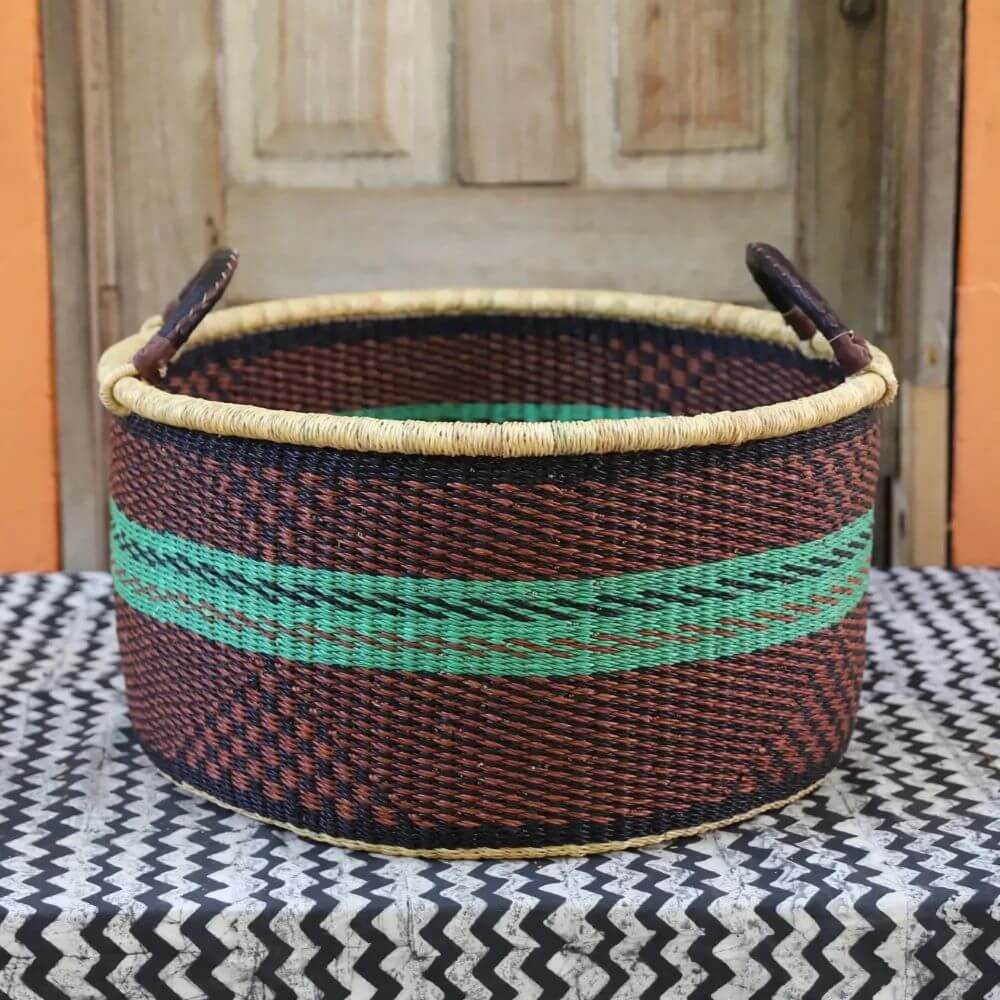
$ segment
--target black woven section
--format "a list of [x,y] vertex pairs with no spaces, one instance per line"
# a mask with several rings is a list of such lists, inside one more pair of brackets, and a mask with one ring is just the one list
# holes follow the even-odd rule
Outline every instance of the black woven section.
[[294,802],[264,805],[258,797],[235,787],[228,778],[214,779],[200,769],[191,768],[161,755],[146,743],[143,748],[155,766],[176,781],[182,782],[237,808],[273,822],[279,822],[323,836],[355,840],[413,850],[500,848],[523,848],[559,845],[587,845],[642,838],[726,821],[759,808],[784,801],[821,779],[841,761],[843,749],[829,755],[826,759],[779,782],[760,781],[752,793],[736,793],[719,801],[682,810],[657,810],[644,817],[619,816],[607,822],[584,821],[565,824],[528,823],[516,828],[487,824],[471,829],[445,823],[431,828],[418,829],[401,817],[392,827],[378,822],[369,806],[358,804],[356,818],[348,824],[331,815],[304,815]]

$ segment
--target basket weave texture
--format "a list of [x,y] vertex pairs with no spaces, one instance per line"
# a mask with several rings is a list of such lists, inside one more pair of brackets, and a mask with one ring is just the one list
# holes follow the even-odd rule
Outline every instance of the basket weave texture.
[[[524,305],[499,312],[331,314],[325,307],[292,326],[263,311],[254,329],[194,337],[156,393],[178,412],[185,399],[295,414],[336,413],[378,424],[382,442],[399,432],[397,451],[261,439],[244,429],[225,434],[120,409],[113,428],[111,543],[122,657],[135,731],[154,762],[177,782],[226,804],[315,837],[397,853],[507,857],[573,853],[656,841],[729,821],[802,795],[838,761],[850,737],[864,663],[865,600],[878,465],[878,425],[872,392],[827,418],[776,436],[752,433],[757,409],[792,406],[844,390],[842,375],[823,352],[778,335],[763,337],[668,320],[533,311]],[[467,423],[576,429],[655,423],[711,412],[752,426],[727,443],[552,454],[449,454],[461,446],[418,451],[413,435],[463,433]],[[113,356],[103,370],[130,381]]]

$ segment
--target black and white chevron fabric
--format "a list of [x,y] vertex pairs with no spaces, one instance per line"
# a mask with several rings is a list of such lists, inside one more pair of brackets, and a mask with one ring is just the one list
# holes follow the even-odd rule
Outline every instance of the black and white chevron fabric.
[[667,848],[552,862],[435,862],[365,856],[311,843],[195,800],[174,789],[148,765],[130,735],[116,660],[108,580],[103,574],[0,577],[0,696],[3,758],[0,767],[0,996],[7,998],[383,998],[756,998],[883,998],[1000,997],[1000,573],[903,570],[875,576],[868,680],[861,717],[847,760],[818,793],[779,813]]

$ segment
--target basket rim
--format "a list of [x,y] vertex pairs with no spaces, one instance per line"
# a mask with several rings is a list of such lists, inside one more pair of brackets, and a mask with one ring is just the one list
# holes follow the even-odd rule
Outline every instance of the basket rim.
[[[795,399],[734,411],[714,411],[690,416],[670,415],[563,421],[492,423],[409,420],[271,409],[245,404],[215,401],[164,391],[139,378],[131,357],[161,327],[162,317],[153,316],[135,333],[106,349],[98,364],[99,395],[104,406],[119,418],[132,414],[177,428],[275,443],[383,453],[509,458],[675,449],[696,446],[731,445],[788,435],[823,426],[868,408],[891,403],[899,387],[889,358],[873,345],[869,365],[831,389]],[[648,294],[582,290],[469,288],[328,295],[267,301],[231,307],[209,314],[182,350],[186,351],[216,342],[315,323],[441,315],[562,315],[683,326],[725,336],[743,336],[795,350],[812,359],[832,361],[832,350],[820,335],[803,343],[777,312],[733,304]]]

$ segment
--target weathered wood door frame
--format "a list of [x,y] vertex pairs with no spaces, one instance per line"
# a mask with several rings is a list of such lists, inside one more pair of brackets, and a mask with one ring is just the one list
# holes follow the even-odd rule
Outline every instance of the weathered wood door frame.
[[[797,260],[842,312],[894,355],[904,384],[901,406],[886,422],[886,496],[891,528],[882,536],[880,557],[892,563],[947,561],[948,428],[962,11],[962,0],[881,0],[851,5],[824,0],[802,0],[795,5],[802,40],[797,67],[800,115],[792,127],[801,176]],[[121,220],[116,218],[114,150],[126,145],[127,130],[144,124],[123,120],[114,91],[108,12],[117,0],[42,0],[59,443],[62,553],[67,570],[105,565],[104,421],[92,405],[95,360],[104,346],[123,335],[118,319],[121,288],[132,272],[133,248],[121,246]],[[177,135],[171,147],[186,170],[198,171],[210,204],[193,219],[179,259],[168,262],[172,273],[192,269],[217,240],[225,207],[221,195],[212,196],[212,175],[220,150],[198,146],[198,136]],[[204,30],[218,32],[220,24],[210,0],[200,0],[205,9]],[[171,59],[171,52],[159,49],[156,58]]]
[[887,56],[884,234],[882,255],[884,327],[892,331],[891,348],[901,382],[889,503],[891,562],[902,565],[941,565],[950,562],[950,514],[951,432],[955,281],[958,221],[964,10],[963,1],[897,0],[890,5],[886,50]]

